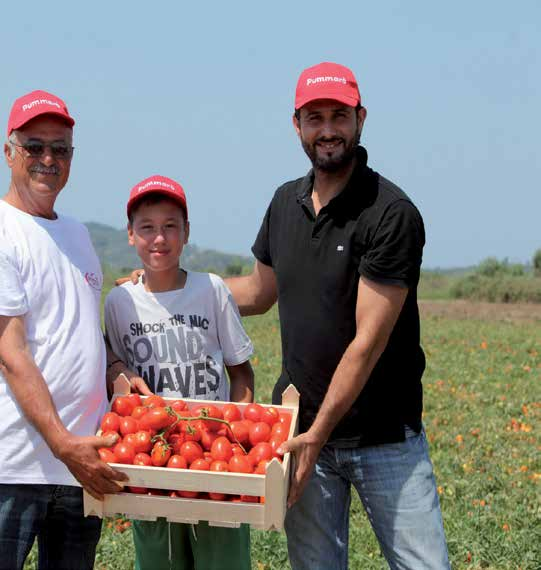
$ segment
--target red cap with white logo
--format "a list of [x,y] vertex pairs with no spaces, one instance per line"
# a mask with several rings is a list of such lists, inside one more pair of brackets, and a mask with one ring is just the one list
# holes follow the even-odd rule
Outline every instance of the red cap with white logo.
[[329,99],[338,101],[346,105],[354,107],[361,103],[360,95],[357,82],[352,71],[348,68],[339,64],[328,62],[324,62],[306,69],[301,74],[297,84],[295,98],[295,110],[299,109],[306,104],[314,100],[325,99]]
[[180,184],[169,178],[158,175],[154,175],[140,182],[132,188],[127,205],[127,212],[128,218],[132,208],[136,202],[150,194],[161,194],[177,202],[183,208],[186,215],[186,219],[188,218],[187,203],[185,193]]
[[58,97],[50,93],[40,90],[36,90],[21,97],[16,100],[13,105],[8,119],[7,136],[9,137],[12,131],[18,129],[31,120],[41,115],[47,114],[51,114],[59,116],[71,127],[75,124],[75,120],[69,114],[66,104]]

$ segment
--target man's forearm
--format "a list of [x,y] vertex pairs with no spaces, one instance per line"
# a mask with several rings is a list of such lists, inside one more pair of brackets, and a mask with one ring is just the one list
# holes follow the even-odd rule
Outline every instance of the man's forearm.
[[41,373],[28,353],[22,351],[4,360],[2,370],[8,384],[17,402],[28,420],[40,433],[55,456],[59,456],[62,445],[71,434],[64,425],[59,416],[46,383]]

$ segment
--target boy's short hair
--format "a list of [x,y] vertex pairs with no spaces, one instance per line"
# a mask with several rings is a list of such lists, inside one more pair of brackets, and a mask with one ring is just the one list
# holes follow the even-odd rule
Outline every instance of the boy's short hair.
[[171,203],[178,207],[181,211],[184,224],[188,222],[186,210],[174,199],[164,194],[157,192],[152,192],[137,200],[130,208],[128,212],[128,220],[130,225],[132,225],[137,212],[142,205],[155,205],[166,201]]

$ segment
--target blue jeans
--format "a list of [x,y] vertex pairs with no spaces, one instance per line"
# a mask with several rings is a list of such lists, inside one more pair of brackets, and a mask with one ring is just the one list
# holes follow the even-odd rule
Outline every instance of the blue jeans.
[[441,570],[450,568],[437,491],[424,430],[418,434],[407,427],[406,441],[369,447],[339,448],[325,446],[321,452],[313,474],[300,500],[287,512],[285,523],[290,561],[293,570],[346,570],[348,566],[349,511],[351,502],[351,484],[356,488],[386,560],[392,570]]
[[96,546],[100,538],[101,526],[101,519],[94,517],[84,518],[82,488],[73,486],[17,484],[0,484],[0,570],[21,570],[36,537],[38,541],[38,569],[43,570],[93,570]]

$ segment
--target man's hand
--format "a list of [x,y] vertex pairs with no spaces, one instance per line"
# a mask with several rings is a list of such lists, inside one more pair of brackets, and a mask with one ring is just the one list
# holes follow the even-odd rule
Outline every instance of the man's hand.
[[129,277],[122,277],[115,280],[115,286],[119,286],[131,280],[131,281],[134,285],[138,282],[141,275],[144,275],[144,270],[142,269],[136,269],[134,270],[133,270]]
[[115,444],[118,438],[114,436],[102,437],[95,436],[81,437],[72,435],[65,439],[55,454],[68,468],[73,475],[90,495],[99,500],[103,500],[104,494],[120,492],[121,486],[115,481],[127,481],[128,477],[100,460],[97,450],[102,447],[109,447]]
[[281,444],[277,451],[279,453],[283,453],[292,452],[295,460],[294,465],[294,471],[291,480],[287,504],[289,508],[300,498],[309,479],[312,473],[320,452],[325,442],[317,439],[309,431],[293,438]]

